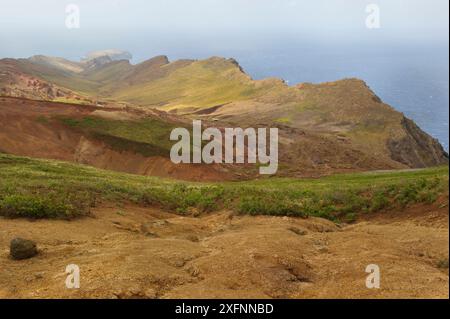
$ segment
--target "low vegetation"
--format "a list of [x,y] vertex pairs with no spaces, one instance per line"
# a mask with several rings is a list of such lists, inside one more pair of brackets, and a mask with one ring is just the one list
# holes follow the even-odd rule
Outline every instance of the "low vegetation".
[[4,195],[0,201],[0,215],[11,218],[25,217],[36,218],[70,218],[82,215],[87,215],[89,212],[85,203],[89,206],[89,201],[84,202],[85,198],[75,197],[71,194],[66,198],[57,194],[60,196],[38,196],[37,194],[15,195],[7,194],[9,195]]
[[114,149],[121,151],[129,151],[138,153],[144,156],[169,156],[172,143],[169,139],[170,134],[175,125],[152,118],[144,118],[137,120],[113,120],[92,116],[87,116],[79,119],[64,117],[58,119],[64,124],[72,128],[81,130],[108,144]]
[[0,154],[0,215],[8,217],[51,218],[70,218],[89,214],[90,208],[102,201],[129,202],[141,205],[154,206],[181,214],[196,214],[226,209],[242,214],[259,215],[297,216],[302,217],[317,216],[336,221],[354,221],[359,214],[404,207],[416,203],[433,203],[442,194],[448,194],[448,167],[441,167],[417,170],[363,173],[333,176],[317,179],[266,178],[261,180],[217,183],[197,183],[119,173],[101,170],[86,166],[50,160],[41,160]]
[[266,88],[257,88],[250,78],[240,71],[238,66],[229,60],[218,58],[213,58],[194,62],[167,74],[166,76],[153,80],[142,81],[135,85],[131,86],[123,86],[113,94],[113,98],[117,100],[126,101],[136,104],[158,106],[166,111],[172,108],[196,107],[205,108],[224,104],[238,100],[246,100],[261,94]]

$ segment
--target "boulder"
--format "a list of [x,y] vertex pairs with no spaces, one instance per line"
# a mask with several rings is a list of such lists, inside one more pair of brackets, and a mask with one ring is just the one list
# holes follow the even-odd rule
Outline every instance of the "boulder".
[[13,259],[18,260],[27,259],[33,257],[38,254],[36,243],[30,240],[28,240],[20,238],[14,238],[10,243],[10,255]]

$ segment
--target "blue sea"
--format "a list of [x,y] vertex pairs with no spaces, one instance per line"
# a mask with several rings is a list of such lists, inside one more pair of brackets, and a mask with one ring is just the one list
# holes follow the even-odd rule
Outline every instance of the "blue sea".
[[27,57],[37,54],[63,57],[78,60],[91,50],[118,49],[129,51],[133,56],[132,62],[137,63],[158,55],[167,55],[170,60],[183,59],[201,59],[213,56],[234,57],[253,78],[280,77],[292,85],[301,82],[322,82],[354,77],[364,80],[383,101],[402,112],[449,149],[449,57],[448,0],[413,0],[379,1],[381,28],[371,29],[366,27],[367,1],[251,0],[177,1],[161,0],[97,1],[79,0],[81,28],[77,29],[66,28],[65,5],[53,0],[39,1],[21,0],[2,5],[0,12],[0,57]]
[[[446,150],[449,151],[449,47],[448,40],[418,40],[413,35],[409,41],[404,38],[390,38],[386,35],[368,38],[363,36],[344,39],[331,36],[316,39],[308,36],[277,33],[247,33],[227,32],[217,35],[206,37],[194,32],[188,36],[184,34],[145,32],[134,32],[132,37],[127,29],[113,35],[107,32],[99,43],[98,38],[81,33],[76,39],[66,39],[62,42],[55,41],[61,37],[50,32],[45,38],[24,37],[20,43],[27,43],[26,50],[20,46],[0,47],[0,56],[11,57],[45,54],[79,60],[86,52],[109,48],[115,48],[129,51],[133,56],[132,62],[137,63],[157,55],[167,55],[170,60],[183,59],[202,59],[212,56],[233,57],[238,61],[247,73],[256,79],[275,77],[284,79],[291,85],[303,82],[317,83],[355,77],[364,80],[381,99],[413,120],[425,131],[439,140]],[[6,43],[17,43],[17,38],[5,39]]]
[[446,150],[449,151],[449,65],[448,46],[428,48],[424,47],[409,48],[401,47],[386,49],[382,47],[343,48],[311,45],[304,47],[289,47],[284,50],[280,46],[276,46],[264,52],[236,52],[237,59],[248,73],[257,79],[273,76],[280,77],[287,80],[289,84],[295,84],[301,82],[311,82],[315,83],[335,80],[351,77],[362,78],[382,100],[412,119],[425,131],[439,140]]
[[298,37],[275,37],[271,35],[264,39],[247,38],[233,39],[222,39],[198,41],[198,45],[191,39],[175,44],[158,42],[161,48],[157,51],[157,46],[152,45],[147,52],[147,56],[142,55],[142,43],[134,47],[135,63],[148,57],[148,52],[159,53],[163,52],[172,60],[183,58],[200,59],[215,55],[235,58],[249,75],[256,79],[275,77],[285,79],[290,86],[303,82],[319,83],[353,77],[363,79],[382,100],[415,121],[421,128],[439,141],[448,152],[449,148],[449,43],[423,42],[400,42],[385,40],[373,43],[364,39],[357,39],[341,42],[330,39],[326,42],[319,42]]

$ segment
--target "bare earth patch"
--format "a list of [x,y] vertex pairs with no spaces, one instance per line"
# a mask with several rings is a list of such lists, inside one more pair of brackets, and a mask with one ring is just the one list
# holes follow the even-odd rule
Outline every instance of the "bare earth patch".
[[[449,246],[448,207],[443,203],[432,206],[416,206],[401,212],[392,212],[368,216],[354,224],[339,227],[329,221],[318,218],[259,217],[239,216],[226,212],[195,217],[184,217],[149,208],[104,206],[94,210],[94,216],[70,221],[46,220],[0,219],[0,298],[316,298],[449,298],[448,255]],[[9,240],[18,236],[36,241],[40,251],[37,257],[21,261],[9,259]],[[65,269],[68,264],[77,264],[81,271],[81,289],[67,289],[65,285]],[[381,289],[367,289],[365,267],[369,264],[378,264],[381,271]],[[441,266],[447,260],[447,268]]]

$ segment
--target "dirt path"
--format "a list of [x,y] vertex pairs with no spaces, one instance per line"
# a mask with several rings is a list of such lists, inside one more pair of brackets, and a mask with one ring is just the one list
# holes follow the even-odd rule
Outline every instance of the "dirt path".
[[[95,217],[69,221],[36,221],[0,219],[0,298],[102,297],[107,298],[282,298],[403,298],[418,297],[449,298],[448,257],[449,244],[448,213],[448,199],[438,205],[413,207],[403,212],[394,212],[369,216],[355,224],[339,227],[328,221],[319,218],[299,219],[283,217],[266,217],[234,216],[227,212],[199,217],[182,217],[153,209],[128,206],[120,208],[104,206],[95,210]],[[37,257],[22,261],[14,261],[8,258],[8,242],[16,235],[37,241],[40,252]],[[67,289],[65,285],[65,269],[68,264],[78,264],[81,272],[81,289]],[[370,264],[378,264],[381,272],[381,289],[368,289],[365,285],[366,278],[365,267]]]

